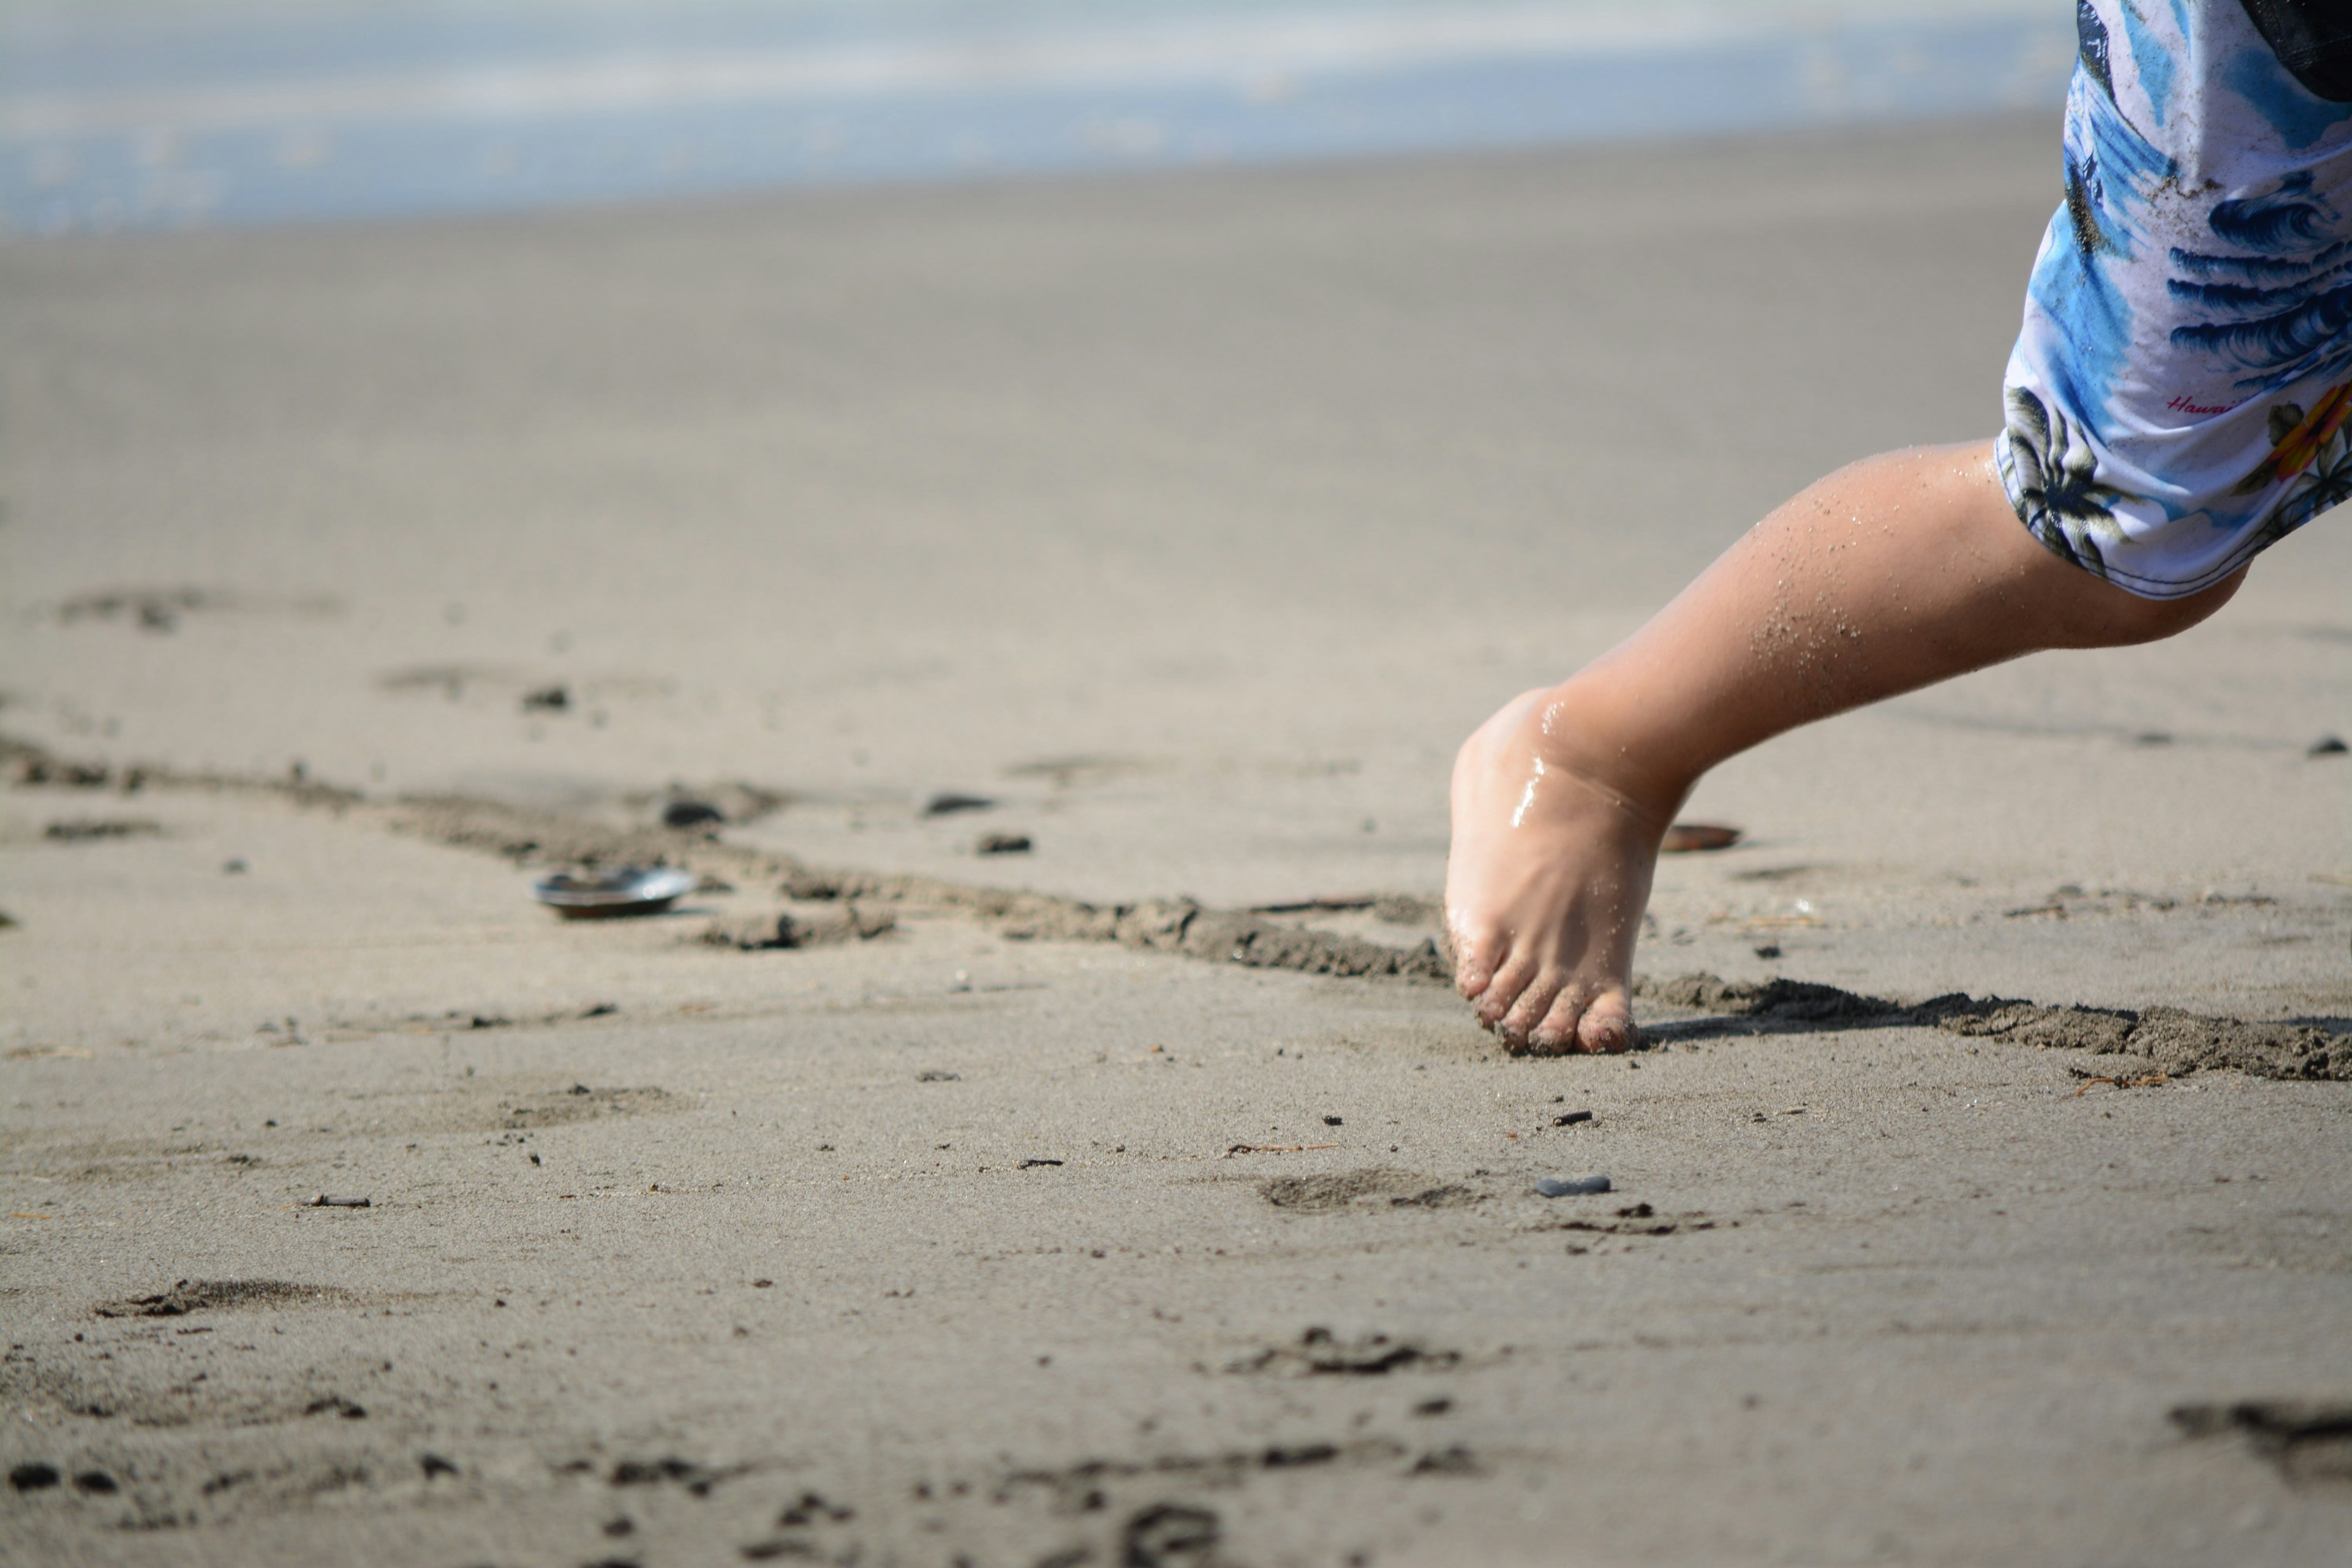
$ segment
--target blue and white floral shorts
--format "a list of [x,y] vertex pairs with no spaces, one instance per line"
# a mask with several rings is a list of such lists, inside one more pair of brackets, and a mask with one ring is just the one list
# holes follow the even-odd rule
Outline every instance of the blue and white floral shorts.
[[2051,550],[2139,596],[2162,599],[2193,595],[2238,571],[2260,550],[2352,496],[2352,5],[2344,0],[2078,0],[2081,58],[2071,85],[2064,132],[2065,195],[2044,237],[2005,379],[2005,427],[1996,446],[2000,477],[2021,520]]

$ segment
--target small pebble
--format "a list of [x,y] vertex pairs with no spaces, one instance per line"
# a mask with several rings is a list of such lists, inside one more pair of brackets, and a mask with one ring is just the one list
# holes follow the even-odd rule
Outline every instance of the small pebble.
[[926,800],[921,809],[923,815],[935,816],[964,812],[988,809],[997,804],[992,798],[953,791],[941,791],[933,794]]
[[9,1482],[18,1493],[58,1486],[60,1479],[59,1471],[53,1466],[38,1462],[26,1462],[16,1465],[9,1472]]
[[2343,754],[2351,749],[2342,738],[2333,735],[2327,735],[2317,740],[2307,749],[2306,755],[2312,757]]
[[1604,1173],[1578,1179],[1539,1178],[1535,1184],[1538,1194],[1549,1198],[1569,1195],[1585,1195],[1607,1193],[1612,1190],[1612,1179]]

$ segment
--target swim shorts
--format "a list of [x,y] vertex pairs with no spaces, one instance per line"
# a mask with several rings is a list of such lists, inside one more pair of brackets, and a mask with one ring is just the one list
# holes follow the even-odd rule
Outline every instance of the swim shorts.
[[2065,197],[2046,231],[2029,286],[2023,325],[2004,374],[2005,428],[1995,445],[2000,479],[2021,521],[2049,549],[2134,594],[2157,600],[2189,595],[2221,582],[2271,543],[2352,496],[2352,4],[2340,0],[2078,0],[2079,59],[2070,88],[2064,128]]

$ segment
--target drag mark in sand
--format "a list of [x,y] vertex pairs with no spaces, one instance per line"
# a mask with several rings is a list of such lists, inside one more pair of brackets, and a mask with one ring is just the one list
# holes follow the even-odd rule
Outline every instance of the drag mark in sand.
[[1780,979],[1759,984],[1727,982],[1708,973],[1637,981],[1637,997],[1701,1010],[1717,1016],[1651,1026],[1654,1038],[1693,1039],[1738,1032],[1895,1026],[1930,1027],[1969,1037],[1994,1038],[2032,1047],[2144,1058],[2172,1077],[2209,1068],[2234,1068],[2261,1078],[2338,1081],[2352,1076],[2352,1053],[2341,1036],[2310,1024],[2256,1022],[2192,1014],[2174,1008],[2106,1009],[1952,994],[1915,1004],[1868,996],[1836,987]]
[[[723,842],[715,828],[619,827],[473,797],[440,796],[381,803],[299,776],[261,779],[133,768],[140,786],[250,791],[452,847],[495,854],[523,866],[673,865],[734,883],[771,883],[788,900],[836,904],[847,913],[826,931],[829,941],[879,934],[877,904],[989,922],[1006,939],[1098,942],[1213,962],[1346,978],[1388,978],[1451,984],[1452,966],[1433,938],[1408,949],[1278,922],[1255,910],[1214,910],[1185,898],[1106,905],[1045,893],[994,889],[926,876],[814,868],[785,855]],[[2141,1058],[2172,1076],[2221,1068],[2290,1081],[2352,1079],[2352,1044],[2314,1023],[2246,1021],[2166,1008],[2105,1009],[1953,994],[1911,1004],[1790,979],[1739,984],[1700,973],[1635,979],[1637,999],[1713,1016],[1649,1026],[1651,1042],[1827,1028],[1920,1027],[2036,1047]],[[64,761],[28,742],[0,735],[0,764],[16,783],[105,787],[117,780],[108,765]],[[786,939],[789,916],[763,917],[773,935],[714,927],[709,941],[754,949],[803,945]]]

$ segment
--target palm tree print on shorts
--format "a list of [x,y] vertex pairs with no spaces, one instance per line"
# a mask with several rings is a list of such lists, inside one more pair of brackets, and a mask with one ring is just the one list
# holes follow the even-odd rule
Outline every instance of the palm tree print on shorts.
[[2112,508],[2126,493],[2097,481],[2097,453],[2071,427],[2063,414],[2049,407],[2032,391],[2012,385],[2006,393],[2007,421],[1995,450],[2004,484],[2026,526],[2044,545],[2065,559],[2104,578],[2107,575],[2105,553],[2124,537]]

